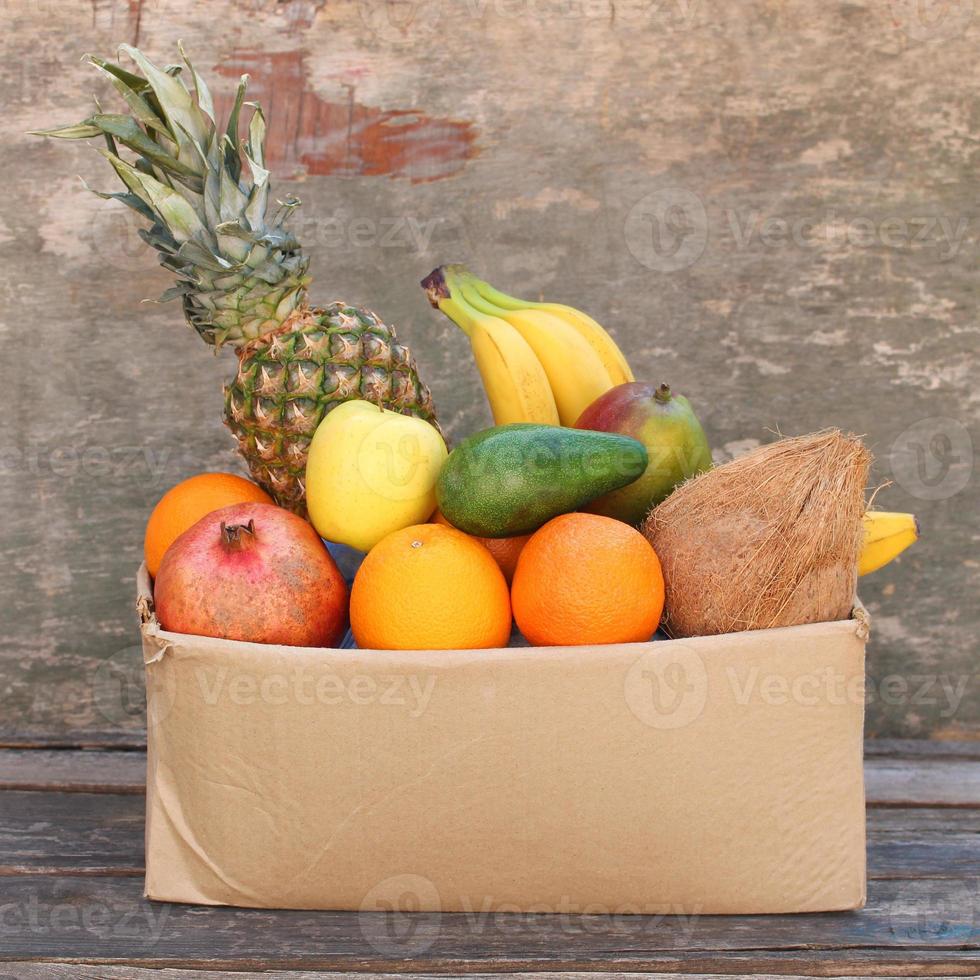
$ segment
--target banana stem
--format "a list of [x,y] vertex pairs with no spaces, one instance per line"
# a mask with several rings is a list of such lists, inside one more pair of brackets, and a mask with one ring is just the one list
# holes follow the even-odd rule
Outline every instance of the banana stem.
[[460,264],[445,267],[447,274],[457,281],[465,283],[488,304],[499,310],[513,311],[537,307],[544,304],[522,300],[504,293],[485,281],[480,279],[466,267]]
[[471,335],[482,314],[467,303],[459,279],[468,274],[464,267],[448,265],[439,267],[427,276],[421,283],[431,304],[452,320],[467,336]]
[[540,304],[519,299],[504,293],[482,280],[471,277],[472,284],[484,299],[498,307],[505,310],[517,310],[536,307]]
[[495,316],[500,316],[503,311],[487,300],[481,295],[472,281],[467,278],[459,277],[450,281],[450,287],[454,296],[458,296],[467,304],[475,310],[486,315]]

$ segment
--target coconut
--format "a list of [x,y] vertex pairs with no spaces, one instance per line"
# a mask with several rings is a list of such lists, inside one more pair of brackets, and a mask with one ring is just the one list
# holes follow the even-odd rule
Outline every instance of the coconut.
[[650,513],[641,528],[662,562],[666,591],[664,629],[673,637],[687,637],[836,620],[849,617],[854,600],[858,561],[863,535],[864,492],[872,456],[859,439],[832,429],[809,435],[782,439],[686,481]]

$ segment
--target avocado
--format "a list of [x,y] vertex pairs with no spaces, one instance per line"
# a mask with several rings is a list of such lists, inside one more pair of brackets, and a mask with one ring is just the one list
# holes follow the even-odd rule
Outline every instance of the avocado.
[[646,449],[640,441],[624,435],[528,423],[517,423],[485,429],[464,440],[451,452],[439,476],[436,491],[439,508],[450,523],[464,532],[485,537],[504,537],[530,533],[554,517],[577,509],[599,496],[629,484],[643,474],[649,461]]

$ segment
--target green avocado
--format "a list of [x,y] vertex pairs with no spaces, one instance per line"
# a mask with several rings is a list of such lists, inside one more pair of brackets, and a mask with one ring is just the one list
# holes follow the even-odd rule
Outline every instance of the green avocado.
[[599,496],[629,484],[643,474],[648,464],[647,450],[640,441],[624,435],[528,423],[517,423],[486,429],[467,438],[451,452],[439,476],[436,491],[439,509],[452,525],[465,532],[484,537],[503,537],[531,533],[553,517],[578,509]]

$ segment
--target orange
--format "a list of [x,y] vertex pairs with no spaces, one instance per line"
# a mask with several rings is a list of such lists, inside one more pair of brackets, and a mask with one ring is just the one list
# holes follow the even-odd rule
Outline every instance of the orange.
[[[491,538],[469,535],[489,550],[503,573],[508,584],[512,582],[518,559],[524,546],[530,538],[530,535],[524,535],[501,538]],[[430,522],[449,527],[454,527],[438,508],[431,517]]]
[[581,645],[649,641],[659,624],[664,602],[664,581],[658,556],[642,534],[631,526],[608,517],[584,513],[571,513],[552,519],[533,534],[521,553],[512,587],[513,610],[518,627],[527,640],[534,645]]
[[260,487],[246,479],[230,473],[203,473],[182,481],[167,491],[154,508],[147,523],[144,542],[144,555],[149,573],[155,577],[165,551],[175,539],[212,511],[237,503],[276,503]]
[[356,574],[351,593],[350,622],[358,647],[372,649],[465,649],[507,646],[511,629],[510,597],[504,576],[487,550],[471,537],[451,527],[423,523],[388,534],[367,555]]

